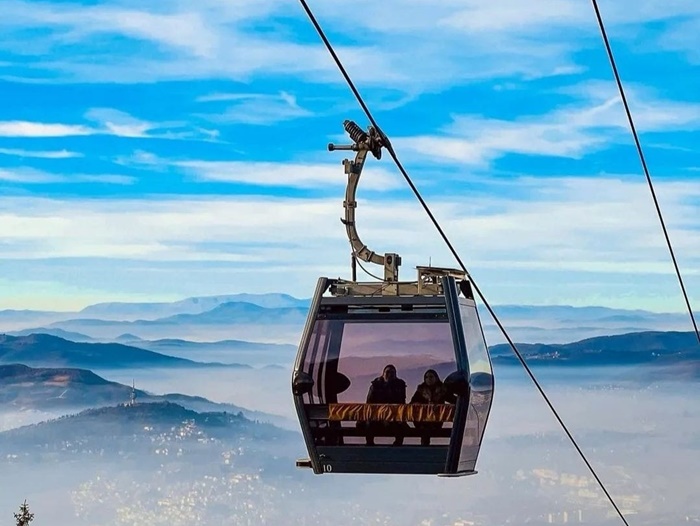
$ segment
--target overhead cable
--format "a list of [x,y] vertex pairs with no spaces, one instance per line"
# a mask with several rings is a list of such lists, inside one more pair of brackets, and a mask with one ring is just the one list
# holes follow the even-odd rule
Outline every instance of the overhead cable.
[[411,179],[398,157],[387,136],[383,133],[336,53],[334,49],[305,0],[299,0],[308,17],[327,49],[362,109],[374,128],[383,137],[383,141],[387,150],[401,173],[461,268],[469,278],[474,289],[494,320],[516,356],[524,368],[573,445],[625,525],[630,526],[619,508],[563,421],[507,332],[468,271],[452,244]]
[[637,131],[618,70],[611,46],[609,41],[601,13],[598,6],[597,0],[592,0],[592,3],[613,73],[630,127],[639,157],[652,197],[654,204],[671,257],[675,271],[695,333],[700,344],[700,333],[681,274],[656,194]]

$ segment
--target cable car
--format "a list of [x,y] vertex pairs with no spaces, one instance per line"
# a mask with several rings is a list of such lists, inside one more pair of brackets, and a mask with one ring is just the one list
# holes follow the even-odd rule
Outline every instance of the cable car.
[[[297,466],[311,468],[315,474],[340,473],[425,474],[456,476],[475,474],[475,468],[490,410],[494,389],[492,366],[469,280],[462,270],[417,266],[417,280],[413,282],[399,281],[400,255],[392,253],[378,255],[361,242],[355,226],[356,190],[368,152],[379,160],[386,140],[371,126],[367,133],[351,121],[345,121],[344,128],[354,142],[350,146],[329,144],[328,149],[357,151],[355,161],[343,160],[348,180],[344,204],[346,228],[352,249],[352,280],[319,277],[299,346],[292,376],[292,394],[309,458],[296,461]],[[357,282],[356,272],[357,259],[384,266],[384,277],[373,282]]]

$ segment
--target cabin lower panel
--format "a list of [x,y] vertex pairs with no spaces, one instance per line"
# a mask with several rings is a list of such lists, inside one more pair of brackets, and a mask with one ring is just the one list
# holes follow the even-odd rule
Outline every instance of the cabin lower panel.
[[318,454],[319,462],[323,473],[361,473],[384,474],[439,474],[444,472],[448,448],[447,446],[351,446],[317,446],[316,450]]

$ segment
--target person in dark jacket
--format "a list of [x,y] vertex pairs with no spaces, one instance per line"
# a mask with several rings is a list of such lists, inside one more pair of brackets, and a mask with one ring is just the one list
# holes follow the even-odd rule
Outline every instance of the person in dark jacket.
[[406,404],[406,385],[405,381],[397,377],[396,367],[390,364],[384,367],[382,375],[376,378],[371,382],[366,401],[368,403],[383,403]]
[[[377,377],[371,382],[367,396],[366,403],[379,404],[406,404],[406,385],[405,381],[397,377],[396,367],[391,364],[387,364],[384,368],[381,376]],[[367,429],[366,441],[367,445],[374,445],[374,436],[383,430],[395,435],[394,445],[402,445],[404,440],[403,431],[407,424],[400,422],[370,422],[366,425]]]
[[[411,399],[410,403],[433,404],[456,403],[456,397],[450,394],[439,377],[438,373],[432,369],[428,369],[424,374],[424,380],[417,388]],[[430,445],[430,431],[442,428],[442,422],[414,422],[415,428],[425,431],[421,437],[421,445]]]

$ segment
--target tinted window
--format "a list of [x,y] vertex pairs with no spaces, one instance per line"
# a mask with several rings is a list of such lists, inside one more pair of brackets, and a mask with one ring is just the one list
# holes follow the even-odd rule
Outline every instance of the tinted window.
[[403,379],[407,385],[407,403],[422,380],[427,369],[434,369],[441,380],[456,369],[454,349],[449,323],[445,322],[356,322],[346,323],[341,346],[338,370],[351,380],[350,388],[339,395],[338,402],[365,402],[371,381],[382,375],[383,368],[390,363],[396,367],[397,377]]
[[[311,375],[315,383],[312,394],[303,398],[306,404],[350,403],[366,404],[371,382],[381,376],[384,368],[391,363],[396,369],[396,376],[405,382],[405,403],[410,403],[419,385],[423,382],[425,373],[430,369],[436,372],[440,380],[457,369],[450,326],[447,320],[429,321],[416,319],[408,321],[398,320],[387,321],[347,320],[320,320],[316,322],[303,364],[303,370]],[[447,445],[452,422],[445,422],[439,427],[445,437],[431,439],[431,445]],[[364,444],[364,438],[348,436],[344,438],[344,444]],[[404,445],[420,445],[420,437],[405,437]],[[393,441],[391,437],[376,437],[376,445],[389,444]],[[344,428],[356,428],[358,422],[345,421],[340,425]],[[415,430],[415,424],[409,421],[408,426]]]
[[459,470],[473,470],[475,465],[491,405],[494,384],[491,363],[475,304],[472,300],[460,300],[461,315],[468,355],[470,372],[470,403],[459,461]]

